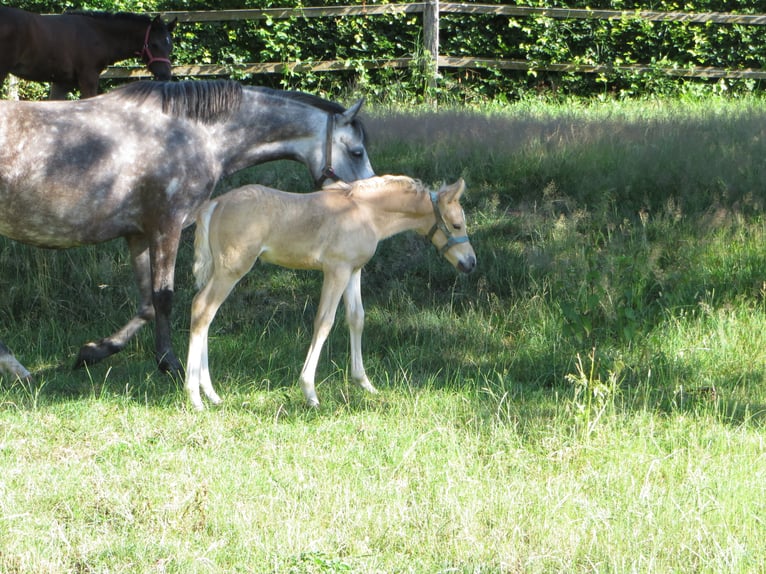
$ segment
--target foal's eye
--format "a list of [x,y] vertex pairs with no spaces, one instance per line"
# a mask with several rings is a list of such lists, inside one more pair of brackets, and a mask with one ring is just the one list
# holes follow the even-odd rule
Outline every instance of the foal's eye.
[[460,230],[462,227],[462,225],[460,224],[453,224],[453,229],[458,230]]

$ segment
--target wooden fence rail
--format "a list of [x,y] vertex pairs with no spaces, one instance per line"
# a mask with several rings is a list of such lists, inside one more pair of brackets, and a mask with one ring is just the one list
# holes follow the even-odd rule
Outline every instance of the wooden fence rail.
[[[665,12],[642,10],[634,11],[546,8],[506,5],[445,2],[429,0],[424,2],[353,6],[253,9],[211,11],[166,12],[162,15],[167,18],[178,18],[179,22],[215,22],[271,19],[333,17],[358,17],[407,13],[424,13],[422,35],[425,52],[431,55],[430,64],[435,75],[441,68],[494,68],[511,70],[592,73],[660,71],[672,76],[686,77],[766,79],[766,71],[759,68],[731,69],[704,67],[663,68],[645,65],[591,65],[576,63],[537,64],[522,60],[463,57],[453,57],[439,53],[439,14],[487,14],[514,17],[544,17],[558,19],[603,19],[612,20],[637,19],[658,22],[672,21],[702,23],[752,25],[757,26],[766,25],[766,14],[752,14]],[[347,69],[361,65],[367,68],[406,68],[413,65],[414,58],[404,58],[347,62],[342,60],[229,64],[181,65],[173,66],[174,76],[219,76],[236,72],[242,74],[300,72],[322,72]],[[102,78],[125,78],[148,77],[149,73],[145,68],[110,67],[102,74]]]

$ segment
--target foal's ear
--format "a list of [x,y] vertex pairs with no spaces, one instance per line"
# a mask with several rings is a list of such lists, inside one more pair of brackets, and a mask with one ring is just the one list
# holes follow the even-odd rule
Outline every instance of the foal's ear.
[[443,186],[440,191],[440,195],[443,195],[447,202],[458,201],[464,192],[465,190],[465,181],[461,178],[452,184]]
[[364,102],[364,98],[360,98],[360,99],[344,112],[341,114],[339,123],[342,125],[348,125],[353,121],[360,110]]

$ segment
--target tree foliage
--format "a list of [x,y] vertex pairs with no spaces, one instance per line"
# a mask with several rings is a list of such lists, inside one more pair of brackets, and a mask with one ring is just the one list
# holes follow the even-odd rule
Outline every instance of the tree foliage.
[[[454,100],[488,98],[514,99],[533,89],[551,94],[613,94],[621,96],[675,93],[685,90],[727,90],[734,93],[759,89],[759,83],[753,80],[683,80],[665,75],[661,70],[670,67],[712,66],[731,69],[762,68],[766,59],[766,26],[678,22],[652,22],[630,17],[619,19],[556,19],[544,16],[514,17],[473,14],[441,14],[440,54],[524,61],[534,66],[530,71],[486,69],[443,69],[437,82],[423,71],[422,15],[417,13],[386,16],[270,19],[253,21],[184,23],[177,28],[174,60],[181,64],[231,64],[231,76],[248,82],[336,95],[353,88],[385,102],[438,97]],[[17,0],[14,5],[31,11],[57,13],[69,8],[140,12],[319,6],[339,4],[326,0],[92,0],[55,2],[48,0]],[[541,7],[704,12],[763,13],[763,1],[695,0],[614,1],[598,0],[529,0],[526,5]],[[235,65],[248,62],[311,62],[330,59],[346,61],[346,69],[327,73],[309,72],[242,76]],[[639,64],[651,66],[654,72],[611,71],[599,74],[544,71],[547,65],[558,63],[616,66]],[[405,69],[377,69],[369,65],[395,58],[414,58],[413,65]],[[342,4],[363,4],[368,0],[350,0]]]

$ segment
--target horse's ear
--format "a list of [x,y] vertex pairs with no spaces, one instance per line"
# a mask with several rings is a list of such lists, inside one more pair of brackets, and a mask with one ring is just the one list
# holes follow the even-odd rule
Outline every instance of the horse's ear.
[[341,114],[339,123],[342,125],[348,125],[353,121],[360,110],[364,102],[364,98],[360,98],[360,99],[344,112]]
[[[172,32],[175,27],[177,23],[177,18],[165,24],[167,29],[168,33],[173,33]],[[160,15],[157,15],[152,22],[152,26],[162,25],[163,23]]]
[[452,184],[443,186],[440,192],[440,196],[442,193],[448,202],[458,201],[464,192],[465,190],[465,181],[461,178]]

